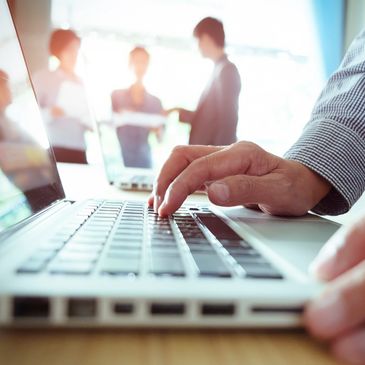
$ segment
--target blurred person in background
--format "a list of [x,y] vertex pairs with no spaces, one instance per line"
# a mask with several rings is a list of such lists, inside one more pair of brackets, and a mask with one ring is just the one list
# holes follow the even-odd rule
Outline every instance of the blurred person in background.
[[207,58],[213,61],[215,65],[211,78],[201,96],[197,107],[195,111],[191,111],[181,108],[173,108],[167,112],[179,111],[179,120],[190,124],[191,128],[189,140],[189,144],[194,145],[228,145],[237,141],[236,132],[238,120],[238,101],[241,88],[241,82],[239,73],[236,66],[228,60],[225,50],[225,34],[223,23],[215,18],[207,17],[200,21],[196,26],[193,33],[195,38],[197,38],[200,51],[203,57]]
[[[127,89],[114,90],[111,95],[113,112],[117,113],[130,112],[154,114],[162,114],[163,112],[161,101],[155,96],[149,93],[144,86],[144,78],[148,70],[150,60],[150,56],[146,49],[140,46],[133,48],[129,55],[129,65],[135,77],[135,82]],[[117,134],[120,144],[125,166],[129,167],[144,168],[152,168],[151,153],[151,148],[148,140],[151,130],[159,134],[159,129],[133,125],[124,125],[117,127]]]
[[[53,181],[51,163],[49,154],[36,142],[20,124],[10,118],[7,114],[7,109],[13,102],[13,97],[8,74],[3,70],[0,69],[0,182],[2,173],[11,184],[22,192],[32,211],[38,211],[43,198],[45,198],[44,194],[49,192],[43,188],[49,184],[49,181]],[[50,190],[50,197],[54,193]],[[42,192],[42,199],[40,199],[40,192]]]
[[81,41],[81,40],[73,30],[56,29],[52,34],[49,43],[49,49],[50,55],[56,57],[59,62],[59,66],[55,71],[47,70],[42,70],[34,75],[33,80],[35,91],[45,120],[49,138],[57,161],[59,162],[80,163],[87,164],[85,133],[87,131],[92,131],[92,126],[91,119],[86,99],[86,93],[82,82],[75,72]]

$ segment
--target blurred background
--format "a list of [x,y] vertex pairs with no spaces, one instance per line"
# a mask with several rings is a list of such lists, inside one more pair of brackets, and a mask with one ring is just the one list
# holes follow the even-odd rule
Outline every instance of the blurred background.
[[[9,0],[31,74],[48,67],[57,68],[57,60],[49,57],[48,46],[49,36],[54,28],[74,29],[82,39],[81,54],[76,71],[84,80],[95,116],[101,120],[110,108],[110,93],[115,89],[128,87],[133,80],[128,66],[128,54],[135,45],[144,45],[151,54],[150,68],[146,80],[147,90],[160,98],[165,109],[177,106],[194,109],[213,68],[212,63],[202,58],[192,33],[195,25],[204,17],[211,16],[221,19],[225,26],[228,56],[237,66],[241,75],[242,85],[239,107],[238,139],[254,141],[275,154],[283,154],[298,136],[309,118],[312,107],[327,79],[338,66],[351,41],[365,24],[365,0],[356,0],[159,0]],[[163,144],[152,139],[153,159],[159,163],[174,145],[188,142],[188,126],[178,123],[177,116],[171,115]],[[89,161],[100,161],[95,134],[90,133],[87,139]]]

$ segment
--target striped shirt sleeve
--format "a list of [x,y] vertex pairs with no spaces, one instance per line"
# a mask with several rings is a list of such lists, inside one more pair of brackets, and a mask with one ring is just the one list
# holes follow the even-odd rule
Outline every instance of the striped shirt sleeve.
[[333,215],[342,214],[348,211],[359,198],[365,190],[365,29],[352,43],[339,68],[330,78],[315,105],[310,119],[298,140],[285,155],[286,159],[295,160],[305,165],[329,181],[332,186],[330,193],[311,211],[320,214]]

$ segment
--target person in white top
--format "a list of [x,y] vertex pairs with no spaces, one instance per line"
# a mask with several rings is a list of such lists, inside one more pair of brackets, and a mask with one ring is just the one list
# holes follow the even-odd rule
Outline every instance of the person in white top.
[[87,163],[86,152],[85,132],[92,129],[91,119],[87,104],[85,88],[80,78],[76,75],[75,71],[81,40],[75,32],[71,30],[57,29],[52,34],[50,38],[49,47],[50,54],[59,60],[59,66],[55,71],[45,70],[37,72],[33,77],[33,82],[38,102],[42,110],[46,124],[50,141],[53,148],[57,162],[83,163]]

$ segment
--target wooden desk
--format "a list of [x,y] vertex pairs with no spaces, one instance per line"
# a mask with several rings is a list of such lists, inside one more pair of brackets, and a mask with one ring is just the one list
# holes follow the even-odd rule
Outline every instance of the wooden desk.
[[55,331],[28,330],[8,331],[2,330],[0,334],[0,363],[6,365],[81,365],[178,365],[182,364],[197,365],[328,365],[340,364],[333,360],[321,346],[308,337],[305,333],[296,331],[249,331],[236,331],[225,330],[219,331],[181,330],[177,331],[171,330],[99,330],[65,330]]
[[[339,364],[328,353],[324,347],[313,340],[303,331],[293,330],[278,331],[268,330],[135,330],[130,329],[110,330],[0,330],[0,365],[78,365],[82,364],[89,365],[99,364],[106,365],[122,364],[135,365],[176,365],[180,364],[217,365],[294,365],[330,365]],[[61,165],[60,170],[67,195],[72,198],[100,197],[145,199],[147,194],[123,193],[118,191],[106,183],[101,169],[96,167],[82,167]]]

